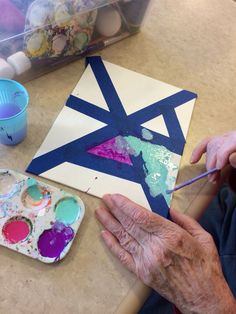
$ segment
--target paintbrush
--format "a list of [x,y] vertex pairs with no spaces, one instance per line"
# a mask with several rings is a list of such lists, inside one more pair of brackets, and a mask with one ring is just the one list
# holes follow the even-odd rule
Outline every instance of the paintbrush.
[[179,185],[172,189],[166,190],[166,193],[169,194],[173,193],[173,192],[178,190],[188,185],[190,185],[195,182],[209,175],[210,174],[212,174],[220,170],[216,168],[214,168],[212,169],[207,171],[203,173],[202,174],[195,177]]

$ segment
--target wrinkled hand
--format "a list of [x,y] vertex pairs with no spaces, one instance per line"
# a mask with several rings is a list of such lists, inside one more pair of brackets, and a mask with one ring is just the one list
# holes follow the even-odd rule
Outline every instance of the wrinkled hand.
[[[236,169],[236,131],[232,131],[223,135],[204,139],[203,141],[199,143],[193,151],[190,161],[191,163],[195,163],[199,161],[203,154],[206,153],[206,166],[207,170],[209,170],[216,167],[220,170],[229,163]],[[216,181],[219,177],[219,174],[215,173],[216,174],[209,175],[209,180],[212,182]]]
[[145,284],[153,288],[164,297],[177,306],[182,313],[222,313],[236,313],[236,307],[234,303],[234,299],[223,276],[216,248],[211,236],[193,219],[174,210],[169,211],[173,222],[147,210],[124,197],[118,194],[104,196],[103,200],[106,205],[96,210],[96,215],[99,221],[102,223],[106,230],[102,231],[102,236],[106,244],[111,251],[121,262],[125,266],[132,272],[136,274]]

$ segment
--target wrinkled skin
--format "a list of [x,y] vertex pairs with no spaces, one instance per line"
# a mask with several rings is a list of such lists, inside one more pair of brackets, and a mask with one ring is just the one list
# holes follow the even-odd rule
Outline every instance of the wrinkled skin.
[[[192,163],[197,163],[201,158],[204,153],[206,153],[206,166],[207,170],[209,170],[216,167],[220,170],[225,167],[229,162],[232,167],[236,168],[236,131],[232,131],[219,136],[211,137],[205,139],[199,143],[193,151],[190,161]],[[216,174],[209,175],[209,181],[214,182],[219,179],[219,173],[214,173]]]
[[[100,207],[96,212],[96,216],[106,229],[101,233],[106,244],[111,251],[121,262],[125,266],[134,273],[147,285],[151,287],[171,302],[176,305],[183,314],[188,313],[228,314],[236,313],[236,307],[235,300],[223,276],[218,254],[212,237],[193,219],[172,209],[170,211],[172,222],[145,209],[126,198],[117,194],[104,196],[103,200],[105,205]],[[191,157],[191,163],[197,163],[206,152],[206,168],[209,170],[216,167],[220,170],[228,164],[236,168],[236,131],[222,135],[204,139],[194,150]],[[209,176],[209,180],[213,182],[219,180],[219,172]]]
[[151,287],[175,305],[183,314],[188,313],[228,314],[232,313],[236,313],[236,306],[234,298],[223,276],[216,248],[211,236],[195,221],[191,218],[174,210],[170,210],[172,221],[166,219],[141,207],[123,196],[117,194],[104,196],[103,200],[105,205],[102,205],[96,212],[97,219],[101,222],[105,229],[102,233],[102,237],[111,252],[119,259],[122,264],[135,274],[147,285]]

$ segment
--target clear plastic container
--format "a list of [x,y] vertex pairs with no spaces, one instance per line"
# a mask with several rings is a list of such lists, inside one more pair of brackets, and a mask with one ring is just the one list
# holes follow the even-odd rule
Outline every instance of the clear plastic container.
[[0,0],[0,77],[4,77],[21,81],[26,81],[59,67],[77,58],[82,57],[89,53],[103,48],[135,33],[139,31],[142,25],[144,17],[150,4],[151,0],[42,0]]

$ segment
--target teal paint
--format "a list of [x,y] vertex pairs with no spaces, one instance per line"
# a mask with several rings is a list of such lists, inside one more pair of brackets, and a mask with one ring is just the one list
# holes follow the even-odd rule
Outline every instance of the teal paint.
[[148,130],[144,128],[142,130],[142,138],[146,140],[152,140],[153,138],[153,134]]
[[144,162],[145,181],[149,188],[151,196],[155,197],[161,193],[165,198],[167,203],[170,204],[171,196],[166,194],[166,190],[173,186],[176,177],[169,174],[178,169],[177,165],[173,164],[172,159],[173,153],[163,146],[157,145],[140,139],[132,136],[124,137],[124,138],[130,147],[133,152],[133,156],[137,156],[141,154]]
[[34,200],[36,201],[40,201],[43,197],[43,196],[40,189],[39,189],[38,185],[31,185],[33,186],[29,186],[27,190],[28,195]]
[[29,187],[35,185],[37,185],[37,181],[33,178],[28,178],[27,181],[27,186]]
[[70,197],[60,200],[57,204],[55,210],[56,216],[56,220],[61,222],[67,225],[69,225],[73,223],[79,218],[80,212],[80,207],[78,203],[74,198]]

